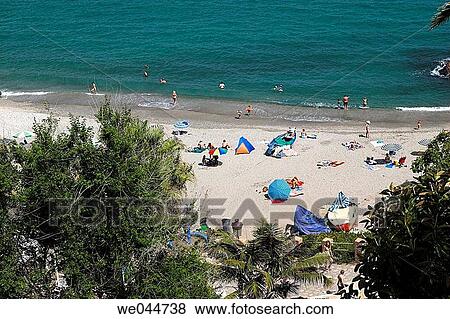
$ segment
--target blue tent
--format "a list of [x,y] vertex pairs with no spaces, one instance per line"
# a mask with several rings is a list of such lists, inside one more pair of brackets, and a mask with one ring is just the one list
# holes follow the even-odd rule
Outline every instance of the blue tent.
[[252,152],[255,148],[254,147],[244,136],[240,137],[237,147],[235,150],[235,153],[236,155],[241,154],[248,154]]
[[273,201],[284,201],[288,199],[290,195],[291,189],[288,183],[283,179],[275,179],[269,186],[268,190],[268,194],[269,198]]
[[326,224],[325,219],[319,218],[302,206],[298,205],[295,212],[294,219],[294,225],[296,230],[301,234],[306,234],[304,235],[313,234],[327,233],[331,232],[330,228]]

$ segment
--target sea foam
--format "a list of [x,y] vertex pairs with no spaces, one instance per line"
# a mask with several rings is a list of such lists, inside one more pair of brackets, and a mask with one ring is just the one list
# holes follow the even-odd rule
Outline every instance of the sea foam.
[[25,92],[17,91],[2,91],[2,96],[8,97],[21,96],[40,96],[50,94],[54,92],[40,91]]

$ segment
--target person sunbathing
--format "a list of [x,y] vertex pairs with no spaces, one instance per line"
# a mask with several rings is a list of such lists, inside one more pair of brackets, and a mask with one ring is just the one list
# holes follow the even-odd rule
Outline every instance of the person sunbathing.
[[303,181],[302,183],[297,177],[293,177],[292,179],[286,179],[286,181],[290,187],[291,189],[295,189],[303,185]]

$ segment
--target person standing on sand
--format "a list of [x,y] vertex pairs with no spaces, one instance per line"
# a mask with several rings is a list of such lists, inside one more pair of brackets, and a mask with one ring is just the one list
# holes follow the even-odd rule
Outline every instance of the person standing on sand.
[[90,88],[90,92],[93,94],[97,94],[97,88],[95,82],[92,82]]
[[365,128],[365,138],[369,138],[370,132],[370,126],[371,122],[370,121],[366,121]]
[[172,104],[175,105],[177,101],[177,94],[175,90],[173,90],[172,95]]
[[349,96],[347,95],[346,94],[343,98],[343,102],[344,110],[348,110]]
[[241,110],[237,110],[236,114],[235,119],[240,119],[242,115],[242,111]]
[[421,120],[419,120],[417,121],[417,125],[416,129],[418,130],[422,127],[422,123]]
[[249,116],[250,114],[253,110],[253,109],[252,105],[248,105],[246,109],[246,115]]
[[339,291],[345,288],[345,285],[343,281],[344,270],[341,270],[338,276],[337,277],[338,281],[337,279],[337,290]]
[[363,108],[367,108],[368,106],[368,101],[367,97],[364,97],[362,100],[362,106]]
[[342,108],[341,101],[340,99],[337,99],[337,103],[336,107],[337,109],[341,109]]

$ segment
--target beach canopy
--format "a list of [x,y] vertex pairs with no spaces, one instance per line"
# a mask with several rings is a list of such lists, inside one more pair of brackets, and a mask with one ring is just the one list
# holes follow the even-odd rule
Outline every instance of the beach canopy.
[[427,146],[433,141],[430,139],[423,139],[419,141],[418,144],[422,145],[423,146]]
[[348,208],[350,204],[350,201],[346,195],[341,191],[338,195],[337,197],[328,210],[329,211],[331,212],[341,208]]
[[174,125],[175,128],[181,129],[185,129],[189,127],[190,125],[190,123],[186,120],[183,120],[176,122]]
[[244,136],[240,137],[237,147],[235,150],[235,153],[236,155],[241,154],[248,154],[252,152],[255,148],[254,147]]
[[277,147],[289,146],[293,144],[296,140],[296,131],[294,130],[289,130],[288,132],[280,135],[274,138],[268,145],[268,147],[265,153],[266,156],[273,156]]
[[283,179],[275,179],[269,186],[268,191],[268,195],[270,199],[274,202],[280,202],[285,201],[289,198],[291,190],[291,189],[288,183]]
[[220,147],[220,148],[211,149],[209,152],[209,154],[213,156],[217,156],[226,154],[228,150],[225,148]]
[[302,206],[298,205],[295,212],[294,219],[294,224],[295,230],[301,234],[307,235],[312,234],[329,233],[331,232],[330,228],[326,225],[326,221],[316,216],[311,212]]
[[399,144],[393,143],[391,144],[386,144],[381,147],[382,150],[390,152],[396,152],[402,149],[402,146]]

